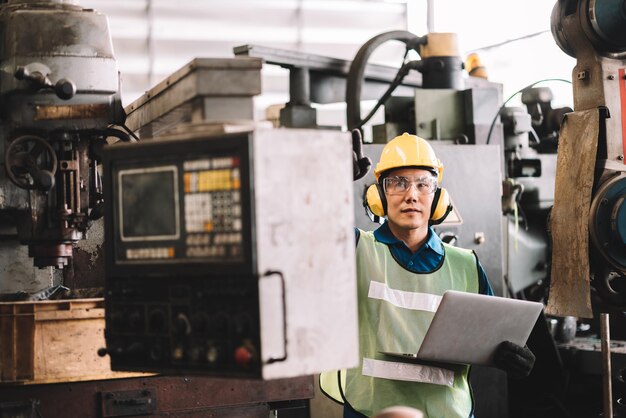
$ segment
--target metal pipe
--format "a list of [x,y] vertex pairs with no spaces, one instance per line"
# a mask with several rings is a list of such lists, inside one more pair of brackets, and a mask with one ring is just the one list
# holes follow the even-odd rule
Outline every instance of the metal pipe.
[[289,89],[290,99],[289,103],[293,105],[310,105],[310,74],[308,68],[302,68],[294,67],[289,69]]
[[604,395],[603,397],[604,417],[613,417],[612,392],[611,359],[610,344],[609,313],[601,313],[600,317],[601,339],[602,368],[603,376],[603,389]]
[[435,15],[434,4],[434,0],[427,0],[427,33],[431,33],[435,32]]

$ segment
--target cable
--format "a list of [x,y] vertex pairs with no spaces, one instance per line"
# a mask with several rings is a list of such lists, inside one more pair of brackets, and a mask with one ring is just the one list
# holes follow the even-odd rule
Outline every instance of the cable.
[[128,128],[126,124],[122,124],[121,127],[128,132],[130,136],[131,136],[136,140],[134,141],[139,141],[139,138],[135,135],[133,131]]
[[[132,130],[129,129],[126,124],[112,124],[107,127],[106,133],[110,136],[114,136],[125,142],[138,142],[139,139]],[[116,127],[121,127],[126,133],[115,128]],[[128,135],[125,134],[128,133]]]
[[570,84],[572,84],[570,80],[563,79],[557,78],[550,78],[546,79],[540,80],[529,85],[517,91],[508,98],[500,107],[496,113],[493,119],[488,132],[486,143],[488,145],[490,142],[492,132],[496,121],[501,112],[509,101],[513,99],[516,95],[525,91],[526,90],[531,88],[540,83],[550,81],[561,81]]
[[531,135],[535,141],[536,145],[540,145],[541,143],[541,141],[536,132],[534,128],[531,127],[530,134],[531,132]]
[[379,99],[376,104],[373,108],[364,119],[360,121],[358,125],[354,128],[360,130],[374,115],[381,105],[386,101],[408,73],[411,68],[410,67],[416,64],[408,65],[415,61],[405,62],[405,61],[411,48],[407,47],[402,60],[402,64],[392,82],[389,86],[385,92]]
[[495,48],[506,45],[510,43],[516,42],[518,41],[527,39],[541,35],[545,33],[549,33],[552,31],[549,29],[525,35],[498,43],[478,48],[468,51],[471,52],[486,51]]
[[419,37],[407,31],[392,31],[382,33],[368,40],[359,50],[351,63],[347,78],[346,87],[346,118],[348,131],[354,129],[362,122],[361,117],[360,106],[362,85],[364,81],[365,73],[367,62],[372,53],[381,45],[386,42],[393,40],[403,42],[407,49],[413,49],[417,50],[419,46],[425,44],[427,40],[427,36]]
[[385,103],[389,98],[395,89],[400,85],[404,78],[408,73],[412,69],[417,69],[421,67],[422,63],[421,61],[409,61],[402,66],[399,70],[396,76],[383,95],[379,99],[374,107],[369,113],[363,120],[358,123],[357,129],[361,129],[374,115],[381,105]]

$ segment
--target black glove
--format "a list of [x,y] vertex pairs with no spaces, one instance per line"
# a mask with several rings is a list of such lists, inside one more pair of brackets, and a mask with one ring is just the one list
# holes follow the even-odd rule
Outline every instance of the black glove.
[[515,379],[520,379],[528,376],[533,368],[535,361],[535,356],[527,346],[522,347],[509,341],[503,341],[498,347],[496,351],[494,360],[496,367],[497,367],[507,372],[508,376]]
[[358,128],[351,131],[352,136],[353,148],[353,180],[355,181],[365,176],[368,172],[372,164],[371,159],[363,154],[363,144],[361,132]]

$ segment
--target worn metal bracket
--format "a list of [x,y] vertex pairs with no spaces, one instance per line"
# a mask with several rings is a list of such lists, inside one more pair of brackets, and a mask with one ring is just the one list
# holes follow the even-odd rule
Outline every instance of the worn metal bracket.
[[109,418],[142,415],[148,415],[152,413],[156,410],[156,393],[155,389],[147,388],[146,389],[108,392],[100,392],[101,414],[102,418]]

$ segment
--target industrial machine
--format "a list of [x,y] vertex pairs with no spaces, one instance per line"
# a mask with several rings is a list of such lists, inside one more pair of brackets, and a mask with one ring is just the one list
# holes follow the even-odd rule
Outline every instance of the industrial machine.
[[[556,2],[551,19],[552,33],[559,47],[578,61],[572,75],[574,109],[551,109],[551,93],[545,88],[524,89],[522,101],[527,108],[506,108],[501,114],[505,134],[507,170],[502,209],[509,215],[508,286],[514,296],[546,301],[555,343],[543,337],[549,330],[535,330],[535,347],[542,355],[527,383],[517,382],[512,387],[512,416],[560,416],[585,417],[604,411],[604,416],[623,416],[624,320],[624,199],[626,192],[624,157],[625,150],[623,105],[625,40],[623,3],[615,1],[565,1]],[[611,341],[608,329],[616,340]]]
[[[625,303],[623,283],[626,271],[625,244],[626,207],[623,203],[626,190],[624,155],[626,149],[624,113],[624,99],[626,92],[624,61],[626,52],[625,16],[623,2],[608,0],[602,2],[562,0],[556,3],[551,18],[552,33],[559,47],[566,53],[578,60],[572,74],[574,97],[574,113],[566,117],[564,128],[571,127],[565,134],[561,131],[560,146],[567,140],[572,143],[570,152],[564,145],[558,151],[563,163],[557,168],[555,208],[553,214],[568,215],[565,197],[571,190],[565,179],[565,172],[580,171],[577,184],[580,200],[575,199],[573,203],[584,208],[581,218],[582,234],[575,236],[566,232],[572,229],[571,219],[561,219],[561,225],[553,224],[553,240],[558,247],[554,248],[552,270],[551,301],[547,308],[556,313],[569,313],[578,316],[587,316],[591,313],[589,297],[576,297],[572,294],[589,296],[589,274],[593,277],[593,286],[603,300],[611,305],[623,307]],[[578,258],[584,252],[585,258],[568,266],[570,260]],[[570,222],[567,228],[564,222]]]
[[[449,240],[462,247],[474,249],[478,254],[497,294],[503,294],[502,232],[500,204],[503,157],[498,147],[502,141],[502,130],[500,122],[495,124],[489,145],[487,139],[491,122],[502,104],[502,86],[477,77],[464,77],[463,62],[458,51],[455,34],[429,34],[421,37],[406,31],[390,31],[366,41],[351,62],[342,60],[248,45],[235,48],[235,55],[261,58],[267,63],[281,66],[290,70],[290,99],[281,113],[280,125],[296,127],[308,127],[316,112],[309,103],[325,104],[346,101],[346,124],[350,130],[362,128],[379,107],[384,107],[385,124],[372,127],[372,142],[355,141],[354,147],[356,158],[354,193],[356,226],[368,231],[379,226],[368,217],[362,204],[364,187],[373,182],[373,175],[368,174],[367,158],[376,163],[383,144],[389,139],[403,132],[416,133],[427,139],[431,139],[437,153],[447,152],[441,159],[446,162],[446,188],[450,191],[457,210],[438,230]],[[395,41],[404,43],[407,51],[417,51],[422,60],[404,62],[398,70],[369,63],[369,58],[383,43]],[[464,178],[474,170],[478,171],[477,178],[488,179],[485,187],[470,192],[464,183]],[[361,100],[378,100],[375,107],[361,120]],[[463,216],[464,208],[482,206],[485,216]],[[477,156],[486,153],[491,158],[482,158],[485,164],[475,165],[467,153]]]
[[104,150],[104,180],[106,208],[106,341],[112,369],[182,373],[196,373],[226,377],[271,378],[299,376],[358,364],[358,355],[353,226],[350,135],[336,131],[317,131],[269,128],[222,135],[211,135],[209,126],[192,126],[170,137],[164,135],[135,144],[113,145]]
[[62,269],[72,260],[74,244],[85,237],[90,223],[102,215],[102,187],[97,170],[98,150],[110,135],[127,140],[128,134],[110,126],[123,124],[125,115],[121,104],[118,73],[106,17],[91,9],[85,9],[74,3],[63,1],[38,2],[26,0],[11,0],[0,5],[0,24],[3,28],[0,88],[1,159],[3,166],[0,175],[0,181],[4,192],[0,210],[7,223],[16,225],[20,243],[26,246],[36,268],[51,266]]
[[[436,230],[444,241],[476,251],[497,295],[543,298],[548,289],[552,314],[588,317],[599,311],[622,312],[625,306],[626,192],[624,100],[626,96],[624,4],[617,0],[559,0],[552,14],[552,31],[559,46],[579,61],[573,73],[575,108],[552,109],[550,91],[544,87],[524,90],[521,108],[502,108],[502,86],[477,77],[466,77],[453,34],[415,35],[405,31],[386,32],[364,43],[352,62],[249,45],[236,48],[233,59],[196,59],[125,109],[120,106],[118,75],[105,16],[70,1],[10,0],[0,4],[0,25],[3,29],[0,86],[0,192],[0,227],[12,237],[0,243],[0,284],[4,292],[86,281],[88,274],[98,278],[89,285],[103,286],[106,265],[106,348],[113,370],[165,373],[170,375],[106,381],[4,386],[0,392],[0,412],[36,413],[38,401],[45,417],[87,414],[110,417],[183,411],[190,416],[267,416],[270,409],[312,396],[311,378],[283,379],[351,365],[357,352],[346,341],[356,338],[349,324],[357,313],[351,295],[352,225],[371,230],[377,226],[360,204],[364,189],[374,181],[368,169],[388,139],[406,131],[428,138],[445,165],[444,182],[456,209]],[[552,339],[532,347],[538,353],[536,392],[508,383],[510,399],[516,402],[526,394],[552,397],[549,409],[518,408],[518,412],[538,417],[570,413],[577,408],[561,408],[557,402],[584,399],[596,389],[564,393],[566,368],[580,365],[559,357]],[[260,68],[270,63],[290,70],[290,100],[280,112],[280,129],[271,129],[255,120],[253,97],[261,93]],[[507,417],[506,377],[496,369],[473,369],[477,416]],[[372,143],[363,144],[355,133],[350,151],[350,135],[335,127],[319,127],[313,104],[342,102],[346,101],[348,130],[363,131],[377,107],[384,106],[385,123],[372,127]],[[96,265],[76,257],[76,248],[104,214],[106,262]],[[421,60],[404,60],[399,70],[367,63],[374,50],[387,41],[400,41]],[[362,118],[360,105],[363,99],[378,99],[375,109]],[[570,184],[562,175],[568,172],[578,174]],[[546,323],[536,331],[548,335]]]
[[546,301],[550,275],[549,268],[552,248],[549,244],[549,214],[554,202],[554,183],[557,161],[558,135],[561,121],[565,114],[572,111],[570,107],[552,108],[553,94],[549,87],[533,87],[524,90],[520,96],[524,107],[504,107],[500,113],[504,134],[505,179],[503,185],[502,209],[508,220],[506,230],[506,268],[505,283],[511,296]]
[[[558,161],[556,167],[554,205],[550,212],[549,228],[552,247],[549,296],[546,312],[552,315],[585,318],[600,345],[578,338],[565,346],[564,364],[568,369],[570,386],[557,397],[567,403],[572,416],[587,416],[603,410],[605,416],[623,416],[624,383],[620,378],[624,371],[623,341],[611,341],[611,336],[621,340],[625,339],[623,318],[626,264],[625,226],[626,168],[624,158],[626,150],[624,104],[626,93],[625,73],[626,41],[624,3],[617,1],[560,0],[555,4],[551,18],[552,33],[558,46],[578,61],[572,72],[574,111],[566,114],[561,125],[558,141]],[[593,402],[580,403],[583,396],[588,396]]]
[[[131,373],[80,374],[96,363],[109,360],[96,355],[97,348],[104,346],[104,317],[100,304],[104,283],[104,264],[101,260],[103,238],[97,234],[104,212],[104,193],[102,177],[102,149],[115,142],[130,142],[134,135],[124,125],[127,112],[121,107],[118,74],[106,17],[92,9],[84,9],[75,1],[15,1],[0,3],[2,42],[0,88],[1,160],[4,165],[0,174],[1,275],[2,308],[0,312],[0,413],[13,416],[84,417],[183,413],[187,416],[236,416],[259,417],[284,408],[306,412],[306,399],[312,397],[312,379],[309,375],[326,363],[330,367],[343,367],[354,357],[345,349],[346,356],[330,355],[320,340],[343,340],[351,334],[345,329],[331,337],[310,327],[313,298],[308,298],[310,288],[296,281],[321,272],[316,263],[309,264],[309,275],[295,275],[291,265],[268,262],[267,256],[292,263],[296,260],[262,248],[275,231],[290,232],[284,218],[260,237],[253,214],[276,220],[272,205],[285,200],[277,190],[264,191],[263,205],[252,200],[251,186],[258,193],[265,185],[242,177],[239,221],[230,218],[230,233],[224,230],[230,202],[224,194],[196,196],[196,203],[184,204],[184,183],[177,188],[181,218],[191,208],[191,230],[206,228],[201,216],[207,198],[214,201],[215,226],[222,229],[219,234],[199,234],[187,237],[192,250],[185,255],[196,260],[182,268],[179,258],[163,270],[186,273],[175,286],[172,281],[153,293],[153,284],[164,283],[160,263],[146,268],[146,261],[155,255],[136,239],[147,234],[152,245],[152,228],[169,230],[170,225],[142,222],[141,212],[123,231],[123,255],[130,254],[131,266],[109,263],[117,275],[111,287],[111,334],[115,348],[112,352],[119,368],[136,366],[136,340],[168,340],[171,330],[172,344],[163,348],[168,357],[159,364],[158,371],[177,369],[178,377]],[[189,361],[197,351],[179,351],[174,339],[188,347],[206,316],[216,314],[218,324],[221,309],[226,317],[222,324],[243,347],[228,345],[247,366],[235,371],[230,360],[218,372],[225,379],[180,375],[198,367]],[[249,165],[251,155],[264,156],[251,151],[252,144],[273,135],[242,134],[231,149],[244,175],[256,172]],[[162,320],[166,331],[135,332],[141,303],[150,314],[163,306],[169,316]],[[326,142],[345,152],[346,184],[350,187],[349,137],[334,131],[330,136],[313,134],[312,143]],[[180,160],[165,163],[182,171],[164,171],[183,182],[185,169],[195,175],[216,155],[204,148],[204,159],[191,157],[197,168],[184,167],[182,161],[190,155],[177,154]],[[75,289],[92,287],[96,299],[43,301],[50,297],[74,296]],[[232,259],[219,267],[230,274],[216,277],[215,260],[228,247]],[[86,341],[93,347],[74,357],[61,347]],[[335,304],[346,319],[357,312],[347,299]],[[327,203],[312,205],[312,194],[307,201],[311,212],[329,217]],[[76,254],[83,242],[93,242],[95,258]],[[127,291],[135,292],[140,272],[144,295],[128,303]],[[351,249],[349,231],[335,238],[347,251]],[[209,254],[203,240],[221,241],[217,253]],[[128,324],[116,329],[116,315],[131,313]],[[147,210],[150,206],[127,205],[125,214]],[[53,331],[54,345],[34,347]],[[214,354],[223,359],[218,349],[203,351],[207,365]],[[207,300],[198,297],[198,291],[210,296],[215,305],[198,307]],[[275,377],[271,382],[253,382],[244,377]],[[61,366],[61,373],[47,373],[51,361]],[[122,178],[144,178],[128,169]],[[151,208],[163,209],[168,219],[164,200]],[[308,294],[304,302],[287,295]],[[259,170],[269,160],[258,161],[254,167]],[[146,324],[155,325],[154,317],[145,316]],[[76,310],[71,307],[83,303],[90,308]],[[352,226],[349,211],[342,222]],[[127,336],[131,346],[116,343]],[[61,284],[71,288],[54,294]],[[320,347],[328,354],[316,359]],[[336,285],[334,274],[325,286]],[[316,362],[297,362],[313,356]],[[350,206],[350,194],[341,201]],[[314,188],[299,188],[303,194]],[[194,330],[187,335],[186,323]],[[284,376],[299,376],[288,379],[275,379]],[[187,240],[175,242],[186,247]]]

